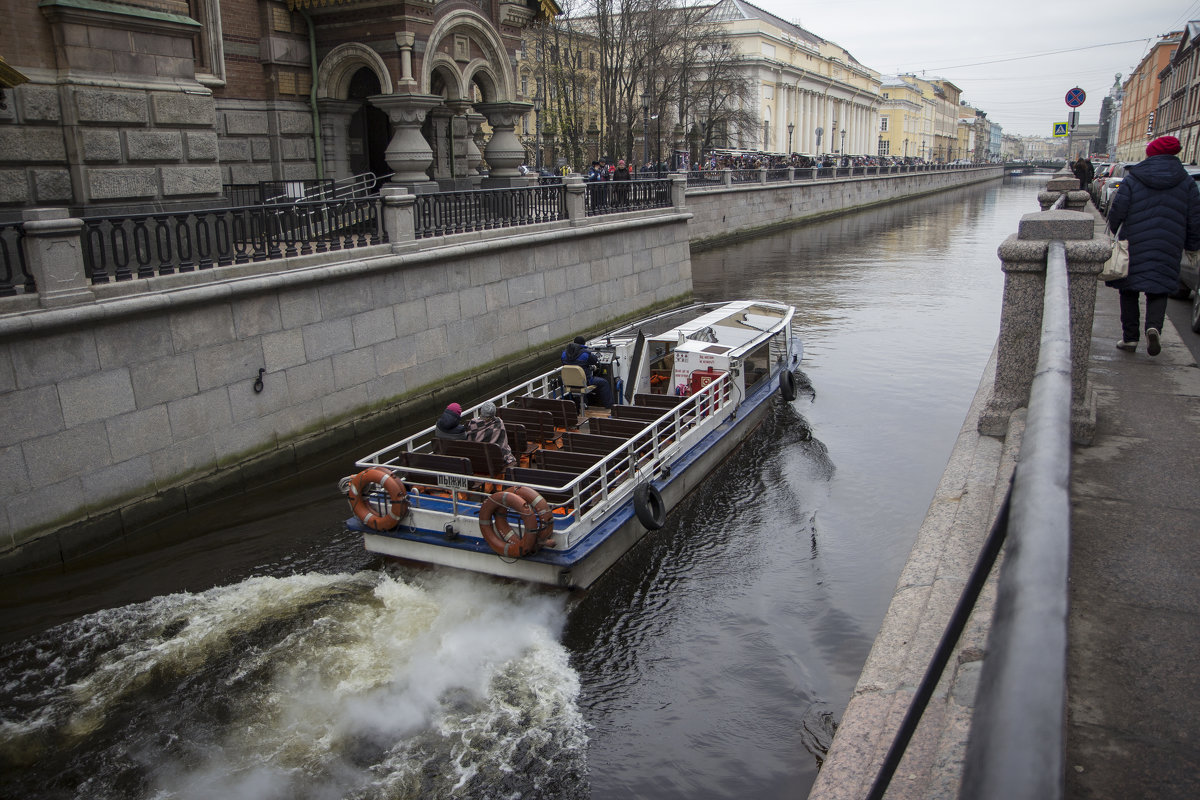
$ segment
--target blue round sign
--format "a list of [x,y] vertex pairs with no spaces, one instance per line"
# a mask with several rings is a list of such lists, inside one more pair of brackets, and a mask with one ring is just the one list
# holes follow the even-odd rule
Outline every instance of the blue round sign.
[[1082,88],[1075,87],[1067,92],[1065,99],[1066,103],[1069,107],[1076,108],[1083,105],[1086,99],[1086,94]]

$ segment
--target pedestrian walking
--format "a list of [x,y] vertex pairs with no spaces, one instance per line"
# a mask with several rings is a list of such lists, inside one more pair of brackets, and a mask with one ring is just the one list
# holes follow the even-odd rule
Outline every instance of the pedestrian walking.
[[1146,159],[1127,168],[1124,179],[1111,202],[1107,223],[1110,230],[1129,243],[1129,267],[1128,276],[1105,284],[1119,290],[1122,338],[1115,346],[1123,351],[1136,351],[1140,337],[1139,294],[1145,294],[1145,328],[1148,355],[1157,356],[1161,350],[1160,338],[1169,295],[1178,290],[1182,251],[1200,249],[1200,191],[1177,157],[1182,147],[1175,136],[1162,136],[1151,141],[1146,148]]

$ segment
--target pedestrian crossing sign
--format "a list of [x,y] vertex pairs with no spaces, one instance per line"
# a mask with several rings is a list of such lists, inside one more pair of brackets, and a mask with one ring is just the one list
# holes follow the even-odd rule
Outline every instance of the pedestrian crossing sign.
[[1057,122],[1053,124],[1053,137],[1066,137],[1068,134],[1068,122]]

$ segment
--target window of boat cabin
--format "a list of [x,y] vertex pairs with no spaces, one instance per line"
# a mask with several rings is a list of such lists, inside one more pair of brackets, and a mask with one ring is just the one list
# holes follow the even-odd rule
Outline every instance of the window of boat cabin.
[[674,350],[677,342],[661,340],[649,340],[650,356],[649,370],[650,378],[650,392],[657,394],[668,394],[672,392],[670,385],[674,367]]
[[743,365],[746,389],[755,385],[769,374],[770,369],[771,351],[770,342],[777,337],[772,337],[772,340],[768,340],[752,350],[743,359]]

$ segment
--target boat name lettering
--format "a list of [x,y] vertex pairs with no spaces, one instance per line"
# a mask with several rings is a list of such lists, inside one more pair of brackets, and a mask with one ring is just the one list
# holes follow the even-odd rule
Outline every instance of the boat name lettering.
[[468,482],[465,477],[441,475],[437,477],[437,486],[465,491],[468,487]]

